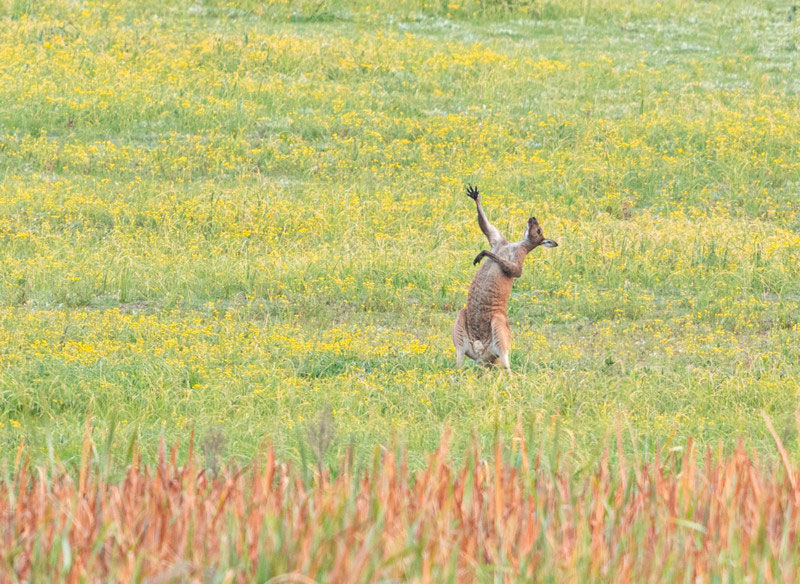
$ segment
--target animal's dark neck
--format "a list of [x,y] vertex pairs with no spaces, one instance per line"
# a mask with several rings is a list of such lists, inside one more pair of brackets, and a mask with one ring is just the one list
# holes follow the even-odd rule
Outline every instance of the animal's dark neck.
[[521,241],[519,247],[519,249],[521,249],[523,253],[523,258],[535,247],[529,240],[525,239],[525,240]]

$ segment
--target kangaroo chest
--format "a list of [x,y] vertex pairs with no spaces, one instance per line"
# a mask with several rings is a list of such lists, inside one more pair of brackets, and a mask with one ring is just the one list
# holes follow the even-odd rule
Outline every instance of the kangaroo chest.
[[474,279],[468,292],[466,322],[468,335],[472,338],[483,341],[490,339],[492,317],[498,314],[505,315],[512,286],[512,279],[504,275],[496,263],[488,261],[479,270]]

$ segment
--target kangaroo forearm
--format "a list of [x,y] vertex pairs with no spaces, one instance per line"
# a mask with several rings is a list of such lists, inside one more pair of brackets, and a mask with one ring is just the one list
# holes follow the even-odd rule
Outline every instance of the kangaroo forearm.
[[482,251],[481,254],[486,257],[488,257],[498,263],[501,269],[506,276],[514,278],[520,277],[522,272],[521,266],[518,266],[497,256],[492,251]]
[[480,229],[489,239],[492,235],[489,222],[483,210],[479,199],[478,201],[477,199],[476,204],[478,218],[478,222]]

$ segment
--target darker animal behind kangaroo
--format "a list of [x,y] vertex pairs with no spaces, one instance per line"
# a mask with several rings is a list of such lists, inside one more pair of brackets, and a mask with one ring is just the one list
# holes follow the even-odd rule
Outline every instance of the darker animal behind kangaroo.
[[495,226],[489,222],[483,210],[478,189],[468,184],[466,194],[476,202],[479,226],[491,245],[491,251],[482,250],[473,262],[477,265],[484,258],[489,258],[477,272],[469,289],[466,307],[459,312],[453,327],[453,341],[456,349],[457,367],[461,367],[464,355],[484,365],[491,365],[499,362],[504,369],[509,369],[510,330],[507,317],[507,306],[514,278],[521,276],[523,262],[528,253],[538,246],[554,247],[558,245],[554,240],[544,238],[540,225],[535,217],[529,217],[523,239],[510,244]]

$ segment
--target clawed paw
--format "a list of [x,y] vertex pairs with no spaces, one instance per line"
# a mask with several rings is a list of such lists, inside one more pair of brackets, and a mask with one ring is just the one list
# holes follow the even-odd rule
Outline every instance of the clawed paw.
[[479,197],[479,193],[478,189],[470,184],[467,184],[466,191],[467,196],[477,201],[478,195]]
[[476,256],[473,262],[474,265],[476,265],[486,256],[486,252],[487,251],[483,250]]

